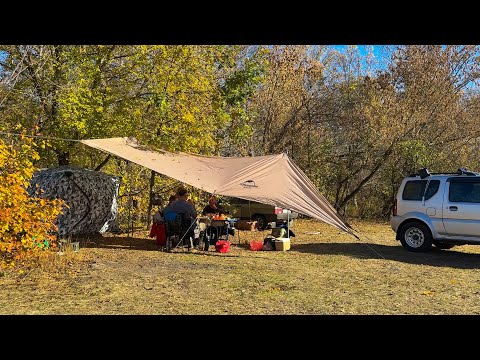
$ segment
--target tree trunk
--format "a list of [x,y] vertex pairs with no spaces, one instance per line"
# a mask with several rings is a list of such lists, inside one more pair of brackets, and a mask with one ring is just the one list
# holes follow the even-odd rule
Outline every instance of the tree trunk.
[[394,141],[384,153],[380,160],[378,160],[375,166],[365,178],[361,180],[359,184],[355,189],[342,199],[342,200],[339,204],[339,209],[344,208],[347,204],[363,187],[377,172],[380,168],[386,161],[393,152],[396,142]]
[[70,152],[68,151],[56,151],[57,155],[58,162],[59,166],[69,165],[70,163]]

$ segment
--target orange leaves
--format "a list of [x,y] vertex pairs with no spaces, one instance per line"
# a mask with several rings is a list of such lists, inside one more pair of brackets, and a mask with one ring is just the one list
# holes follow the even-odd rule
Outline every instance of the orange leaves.
[[35,170],[32,161],[38,159],[38,154],[35,150],[36,146],[32,139],[24,137],[21,147],[13,148],[0,140],[0,267],[12,267],[15,259],[24,259],[54,246],[56,238],[54,234],[56,230],[55,221],[63,206],[63,200],[50,200],[29,196],[26,189]]

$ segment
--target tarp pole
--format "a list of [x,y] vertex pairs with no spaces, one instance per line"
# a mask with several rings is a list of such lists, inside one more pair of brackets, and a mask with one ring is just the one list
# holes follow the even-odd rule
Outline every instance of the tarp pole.
[[291,210],[287,209],[287,236],[290,240],[289,232],[290,234],[289,225],[289,213],[290,211]]
[[150,184],[148,211],[147,210],[146,230],[149,230],[151,219],[152,203],[153,199],[155,179],[155,171],[152,170],[151,173],[150,181],[149,186]]
[[132,239],[133,237],[133,224],[132,215],[131,213],[133,204],[132,201],[132,190],[131,192],[132,184],[131,175],[129,169],[130,171],[130,161],[126,160],[126,174],[128,178],[128,183],[129,185],[128,194],[129,192],[127,204],[128,208],[128,237],[130,237],[130,229],[132,233]]

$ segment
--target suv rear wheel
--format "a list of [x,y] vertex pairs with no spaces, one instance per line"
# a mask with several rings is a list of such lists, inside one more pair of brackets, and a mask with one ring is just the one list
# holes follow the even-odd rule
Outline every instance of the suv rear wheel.
[[425,224],[418,222],[409,222],[402,226],[400,234],[400,240],[403,247],[409,251],[416,252],[424,252],[430,250],[433,242],[432,236],[429,229]]
[[257,214],[252,217],[252,221],[257,221],[256,226],[258,230],[263,230],[267,227],[267,223],[266,219],[263,215],[259,215]]

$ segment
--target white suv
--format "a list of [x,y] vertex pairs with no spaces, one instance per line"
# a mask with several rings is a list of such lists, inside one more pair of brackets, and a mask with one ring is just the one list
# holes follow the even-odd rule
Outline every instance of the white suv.
[[396,233],[396,239],[401,241],[402,246],[410,251],[418,252],[430,250],[433,243],[437,248],[448,249],[455,245],[470,244],[480,244],[480,174],[461,169],[456,173],[429,173],[427,169],[421,169],[419,174],[406,177],[401,183],[394,203],[393,214],[390,221],[392,228]]

